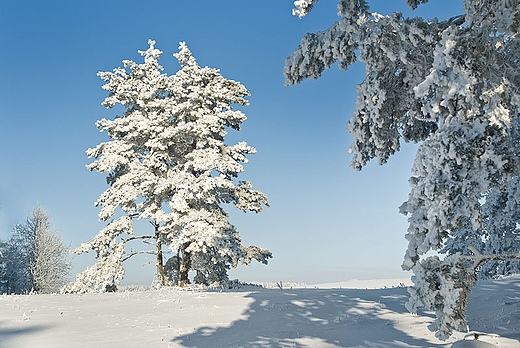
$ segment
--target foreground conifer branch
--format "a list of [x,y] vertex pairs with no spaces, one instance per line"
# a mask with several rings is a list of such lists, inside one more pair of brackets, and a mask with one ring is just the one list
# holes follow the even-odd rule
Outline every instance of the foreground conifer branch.
[[[413,311],[424,306],[437,312],[436,336],[444,340],[451,335],[452,329],[465,329],[464,311],[467,294],[476,281],[474,262],[461,256],[470,252],[458,242],[457,251],[450,251],[455,245],[449,242],[464,230],[464,239],[488,243],[485,252],[503,254],[498,260],[503,264],[505,259],[515,258],[519,248],[517,223],[520,209],[513,209],[508,224],[515,227],[496,228],[481,219],[487,208],[481,206],[481,199],[489,193],[516,199],[505,193],[513,187],[509,185],[519,174],[518,136],[514,134],[513,125],[520,108],[520,42],[518,35],[520,24],[519,1],[467,0],[463,2],[464,13],[455,13],[447,20],[415,18],[405,18],[398,11],[386,16],[371,11],[366,0],[341,0],[338,5],[340,19],[325,31],[305,35],[297,49],[286,59],[284,73],[287,85],[296,84],[307,78],[316,79],[335,62],[344,70],[358,60],[366,64],[366,78],[357,88],[356,108],[346,127],[355,140],[349,149],[353,154],[352,166],[359,171],[372,159],[377,158],[380,164],[386,163],[392,154],[400,150],[401,142],[421,142],[412,169],[414,176],[410,179],[411,193],[399,211],[408,216],[409,226],[406,238],[409,242],[402,268],[414,272],[409,309]],[[294,14],[301,18],[308,13],[317,0],[295,0]],[[447,246],[448,255],[442,260],[438,257],[423,258],[430,251],[439,251]],[[428,0],[406,0],[413,9]],[[495,270],[519,269],[512,265],[506,268],[491,262]]]

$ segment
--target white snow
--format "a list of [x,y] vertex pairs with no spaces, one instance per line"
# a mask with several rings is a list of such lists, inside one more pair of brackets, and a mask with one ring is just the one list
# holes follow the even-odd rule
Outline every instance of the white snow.
[[348,281],[342,282],[324,283],[311,285],[314,287],[321,289],[331,289],[335,288],[348,289],[376,289],[398,287],[406,286],[410,286],[413,284],[410,278],[394,278],[390,279],[381,279],[361,280],[353,279]]
[[[95,294],[39,295],[0,295],[0,347],[18,348],[33,347],[47,348],[74,347],[310,347],[370,347],[379,348],[402,347],[450,347],[454,342],[464,339],[470,340],[474,333],[480,333],[479,341],[503,348],[520,347],[520,275],[496,281],[481,282],[469,298],[468,321],[471,333],[456,332],[447,342],[440,341],[426,328],[434,319],[433,313],[427,312],[413,316],[403,307],[409,296],[404,287],[388,288],[388,280],[379,281],[386,289],[349,289],[345,288],[317,289],[265,289],[254,287],[224,291],[181,290],[171,289]],[[378,281],[364,282],[362,287],[376,286]],[[463,347],[474,342],[468,341],[453,347]]]
[[452,346],[452,348],[486,348],[495,347],[492,344],[478,340],[460,340],[462,341],[455,342]]

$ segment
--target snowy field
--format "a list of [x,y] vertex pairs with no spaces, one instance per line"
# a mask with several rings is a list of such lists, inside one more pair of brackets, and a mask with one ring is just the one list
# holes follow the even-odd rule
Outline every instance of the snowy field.
[[[354,282],[327,284],[320,287],[269,289],[251,287],[224,291],[179,290],[175,289],[77,295],[0,295],[0,348],[117,347],[356,347],[449,347],[454,341],[462,339],[468,333],[457,333],[447,342],[438,341],[426,327],[433,319],[432,313],[421,313],[414,317],[403,307],[408,297],[405,287],[390,287],[395,282]],[[520,275],[497,281],[481,282],[469,299],[468,319],[471,332],[487,333],[480,339],[502,348],[520,348]],[[373,289],[377,285],[388,288]],[[363,288],[354,290],[355,285]]]

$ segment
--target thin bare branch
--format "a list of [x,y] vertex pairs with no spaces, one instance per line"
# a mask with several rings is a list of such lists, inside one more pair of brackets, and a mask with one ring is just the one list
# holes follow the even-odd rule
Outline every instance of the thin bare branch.
[[157,239],[157,237],[153,236],[137,236],[135,237],[131,237],[125,240],[123,240],[123,244],[124,244],[130,241],[140,239]]
[[122,259],[122,263],[123,262],[127,260],[133,256],[140,254],[152,254],[156,255],[157,253],[157,251],[149,250],[151,251],[142,251],[134,252],[128,255]]

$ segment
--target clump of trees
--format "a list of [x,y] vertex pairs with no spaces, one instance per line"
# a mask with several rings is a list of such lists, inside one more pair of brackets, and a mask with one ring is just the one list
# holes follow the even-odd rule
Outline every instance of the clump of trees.
[[38,206],[30,215],[25,222],[14,227],[12,236],[6,242],[0,242],[0,293],[15,294],[22,294],[31,292],[42,293],[57,293],[69,280],[71,264],[67,247],[63,245],[61,238],[52,226],[52,222],[47,212]]
[[[519,171],[518,132],[514,125],[520,106],[520,42],[519,38],[520,18],[519,1],[463,0],[464,13],[456,13],[449,19],[406,18],[399,12],[383,15],[371,11],[367,0],[341,0],[338,5],[340,19],[324,32],[306,34],[297,49],[286,59],[284,72],[287,85],[296,84],[309,77],[315,79],[335,62],[344,70],[358,60],[366,65],[366,78],[357,88],[356,108],[346,127],[355,140],[349,149],[353,154],[352,166],[360,171],[370,159],[377,158],[380,164],[386,163],[392,154],[400,150],[401,142],[421,142],[412,168],[411,191],[408,199],[400,208],[400,212],[408,216],[409,226],[406,238],[409,242],[402,268],[413,271],[411,294],[407,307],[412,312],[424,307],[435,311],[437,319],[432,328],[440,339],[448,339],[453,329],[466,330],[465,316],[466,299],[479,274],[489,276],[519,271],[520,248],[518,224],[520,216],[517,191]],[[318,0],[297,0],[293,12],[301,18],[308,14]],[[441,250],[447,254],[444,258],[437,256],[425,257],[426,252]],[[406,0],[413,9],[429,0]]]
[[[270,251],[254,246],[244,246],[236,228],[229,221],[223,205],[230,204],[243,211],[260,212],[268,203],[267,196],[254,188],[249,181],[238,181],[238,174],[244,171],[243,164],[248,162],[246,155],[256,153],[255,149],[243,142],[232,145],[225,144],[224,138],[229,130],[239,131],[246,117],[240,110],[234,110],[233,105],[246,106],[249,92],[241,83],[223,78],[217,69],[199,66],[185,43],[180,43],[179,52],[174,54],[182,68],[174,75],[165,74],[159,62],[162,52],[155,47],[155,41],[150,40],[148,50],[138,52],[144,57],[144,64],[124,59],[124,67],[97,74],[107,83],[102,87],[110,93],[102,104],[109,109],[120,103],[124,108],[124,113],[111,120],[103,119],[97,122],[97,127],[111,138],[86,152],[94,160],[87,168],[106,174],[109,187],[95,204],[101,208],[100,220],[109,222],[90,242],[83,244],[73,251],[78,254],[94,250],[98,262],[77,276],[76,282],[65,287],[64,292],[83,292],[115,288],[124,275],[123,262],[136,255],[145,253],[154,255],[157,268],[157,280],[160,285],[173,284],[184,286],[190,282],[188,277],[190,270],[196,273],[195,282],[205,284],[226,282],[228,269],[241,263],[248,264],[254,259],[265,264],[271,256]],[[150,234],[136,235],[133,226],[133,220],[148,220],[152,226]],[[142,240],[155,248],[133,250],[130,245]],[[175,255],[164,263],[165,250],[166,246]]]

